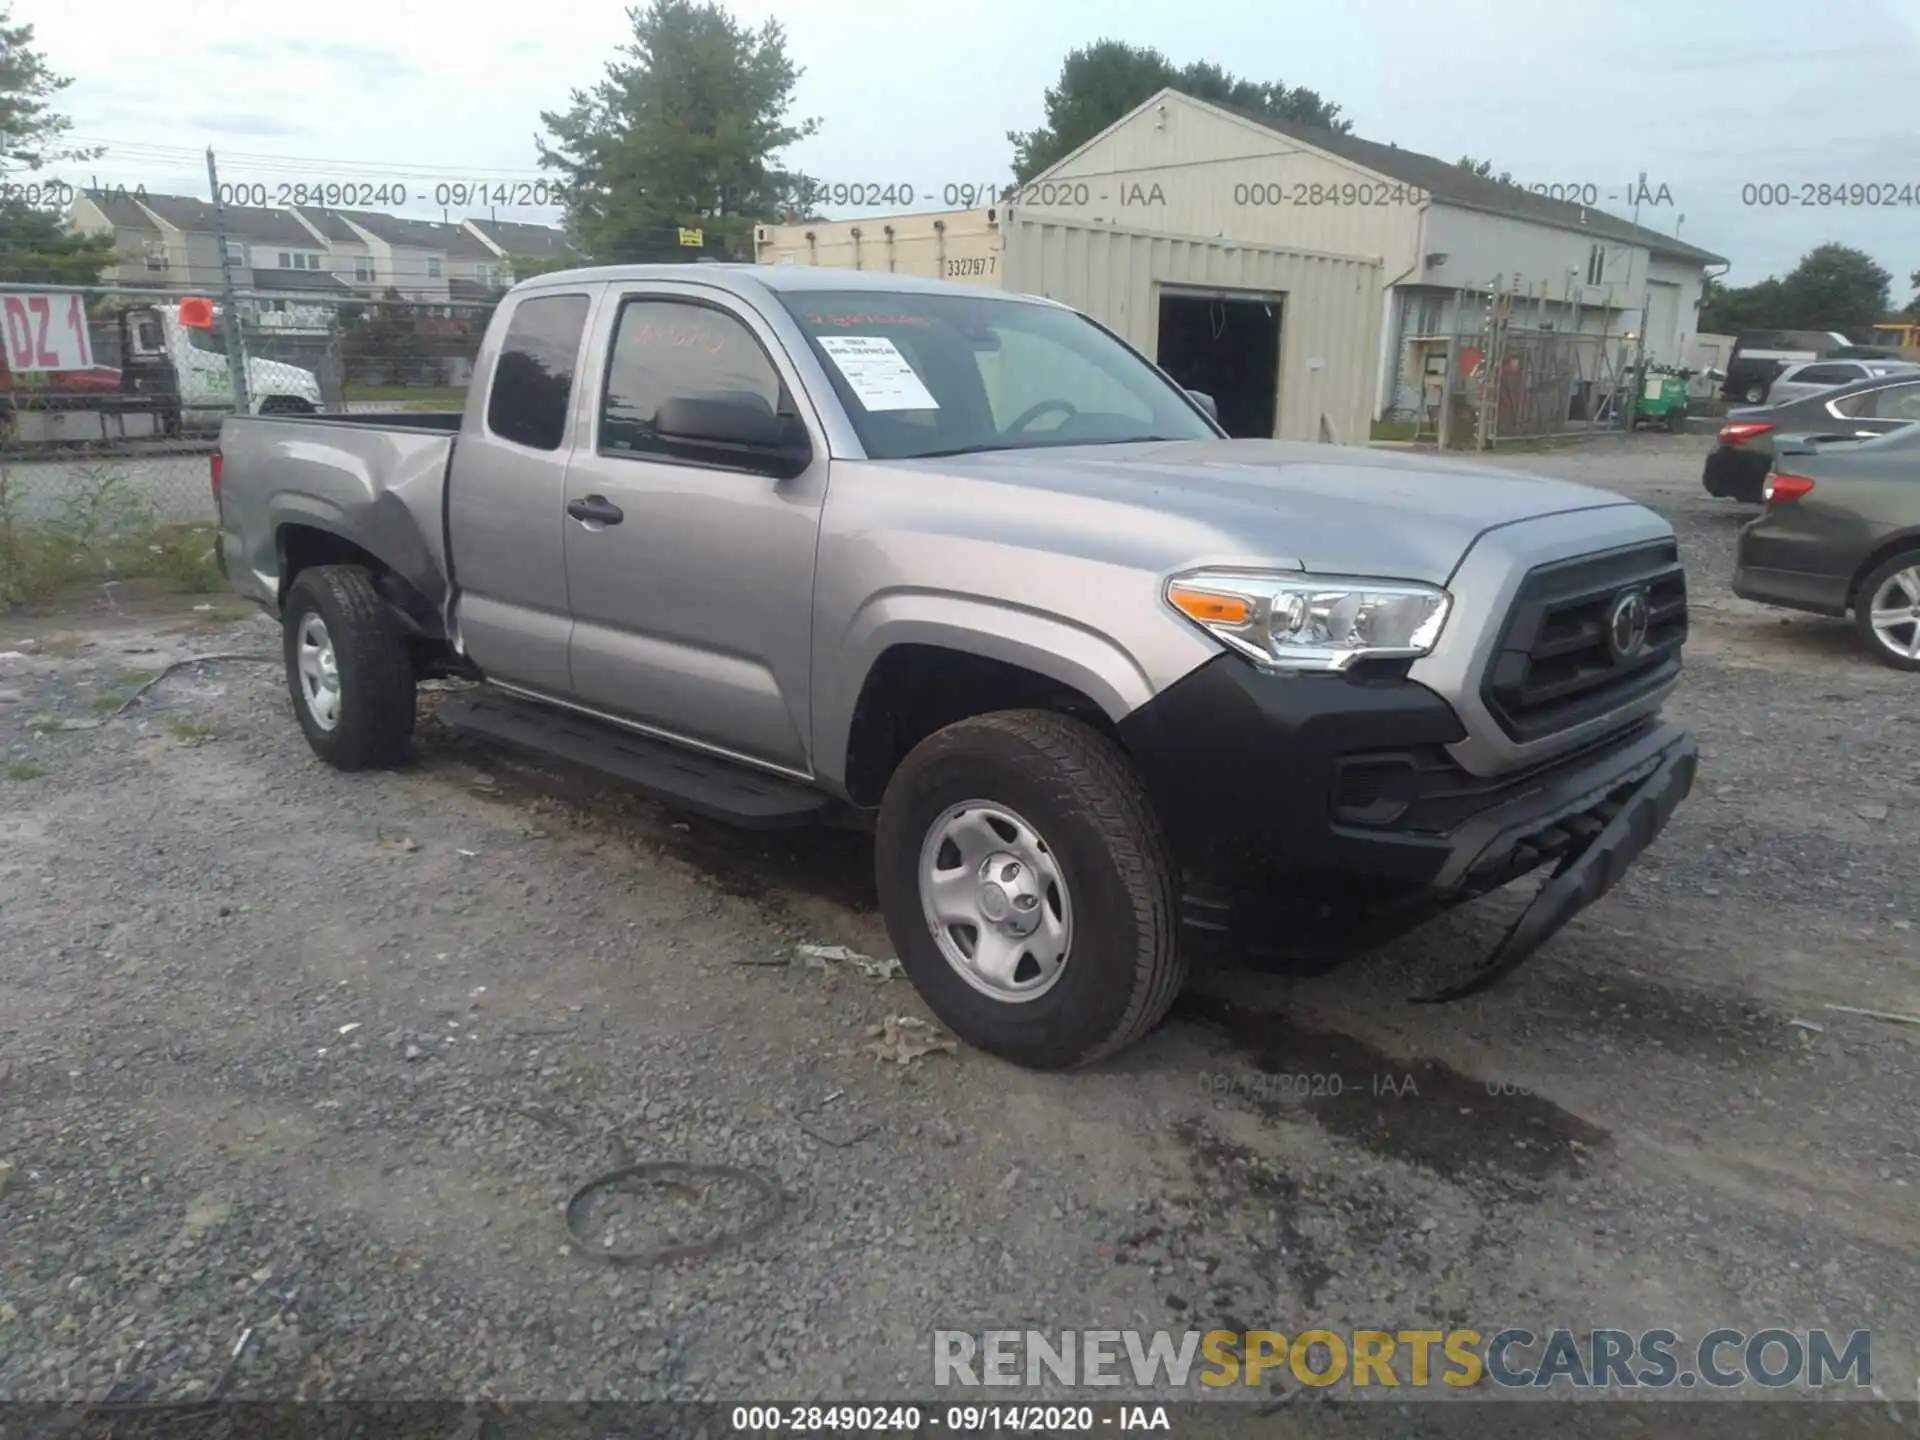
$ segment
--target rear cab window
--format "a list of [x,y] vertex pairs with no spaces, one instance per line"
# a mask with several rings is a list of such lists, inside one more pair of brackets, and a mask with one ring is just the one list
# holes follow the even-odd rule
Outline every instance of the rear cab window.
[[534,295],[519,302],[512,313],[492,377],[486,415],[487,430],[500,439],[542,451],[558,450],[565,436],[567,418],[590,299],[583,294]]

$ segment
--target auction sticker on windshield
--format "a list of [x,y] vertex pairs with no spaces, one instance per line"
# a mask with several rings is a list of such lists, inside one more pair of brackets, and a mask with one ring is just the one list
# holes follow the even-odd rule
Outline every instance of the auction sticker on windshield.
[[885,337],[827,336],[818,338],[818,345],[831,357],[867,411],[937,410],[939,405],[893,342]]

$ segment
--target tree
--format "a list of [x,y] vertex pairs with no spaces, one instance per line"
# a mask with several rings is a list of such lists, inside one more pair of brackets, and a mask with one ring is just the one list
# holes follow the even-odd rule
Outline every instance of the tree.
[[113,258],[112,240],[67,234],[62,217],[52,207],[34,204],[13,178],[57,161],[90,159],[99,153],[64,145],[62,137],[70,130],[71,120],[52,109],[54,97],[72,81],[51,71],[33,44],[33,26],[11,24],[11,5],[0,2],[0,279],[26,283],[93,284]]
[[516,282],[589,263],[585,257],[572,255],[548,258],[537,258],[532,256],[513,254],[508,257],[507,264]]
[[1158,50],[1115,40],[1102,40],[1067,54],[1056,83],[1045,92],[1045,123],[1033,130],[1007,132],[1014,149],[1013,171],[1020,185],[1051,167],[1164,88],[1171,88],[1198,99],[1245,111],[1259,118],[1347,133],[1352,123],[1339,118],[1339,109],[1312,90],[1276,82],[1256,82],[1237,77],[1211,62],[1197,61],[1179,68]]
[[1916,292],[1915,298],[1908,305],[1906,314],[1920,320],[1920,270],[1915,270],[1910,276],[1909,284]]
[[[787,57],[784,28],[775,20],[749,31],[712,0],[653,0],[627,12],[634,36],[592,91],[573,90],[569,110],[540,114],[550,137],[537,138],[541,163],[566,177],[568,228],[584,250],[604,263],[692,260],[702,254],[750,257],[754,225],[773,221],[799,197],[802,178],[780,166],[776,157],[789,145],[818,131],[818,120],[788,121],[793,91],[802,73]],[[703,230],[706,243],[698,249],[679,245],[680,228]]]
[[352,303],[340,307],[342,376],[345,383],[396,386],[420,382],[427,356],[416,309],[404,302],[397,288],[387,287],[381,300],[364,306]]
[[1456,163],[1457,167],[1473,175],[1494,180],[1498,183],[1510,185],[1514,184],[1510,172],[1502,171],[1496,176],[1493,172],[1493,162],[1489,159],[1476,160],[1468,156],[1463,156]]
[[18,196],[0,197],[0,281],[27,284],[65,284],[86,286],[98,284],[103,271],[115,261],[114,245],[110,237],[67,233],[61,215],[46,207],[33,205]]
[[1749,329],[1798,329],[1842,332],[1861,342],[1870,338],[1873,326],[1887,313],[1893,276],[1861,250],[1831,242],[1810,250],[1785,277],[1771,277],[1745,288],[1723,288],[1710,281],[1703,297],[1700,325],[1707,333],[1735,333]]

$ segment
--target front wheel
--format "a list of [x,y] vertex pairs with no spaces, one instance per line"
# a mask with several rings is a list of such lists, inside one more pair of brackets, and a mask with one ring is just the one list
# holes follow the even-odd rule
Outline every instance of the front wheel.
[[334,565],[304,569],[290,588],[283,615],[284,649],[288,682],[298,720],[314,753],[338,770],[351,771],[394,766],[407,759],[415,720],[415,674],[405,633],[375,589],[371,575],[360,566]]
[[1910,550],[1889,558],[1864,579],[1860,587],[1855,612],[1856,628],[1869,649],[1885,664],[1901,670],[1920,671],[1920,550]]
[[1009,711],[970,718],[939,731],[916,747],[892,776],[881,807],[876,836],[877,884],[888,931],[907,973],[935,1015],[961,1040],[1028,1068],[1052,1070],[1088,1065],[1132,1044],[1161,1020],[1185,981],[1186,966],[1178,944],[1174,868],[1162,830],[1125,752],[1087,725],[1048,711]]

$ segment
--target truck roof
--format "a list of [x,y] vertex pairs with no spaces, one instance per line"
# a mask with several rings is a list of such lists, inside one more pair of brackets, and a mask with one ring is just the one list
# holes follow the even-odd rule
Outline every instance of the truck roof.
[[516,291],[582,283],[660,281],[707,284],[742,296],[770,292],[831,291],[866,291],[893,293],[962,294],[1011,303],[1058,305],[1045,298],[887,272],[835,267],[733,263],[645,264],[591,267],[547,273],[514,286]]

